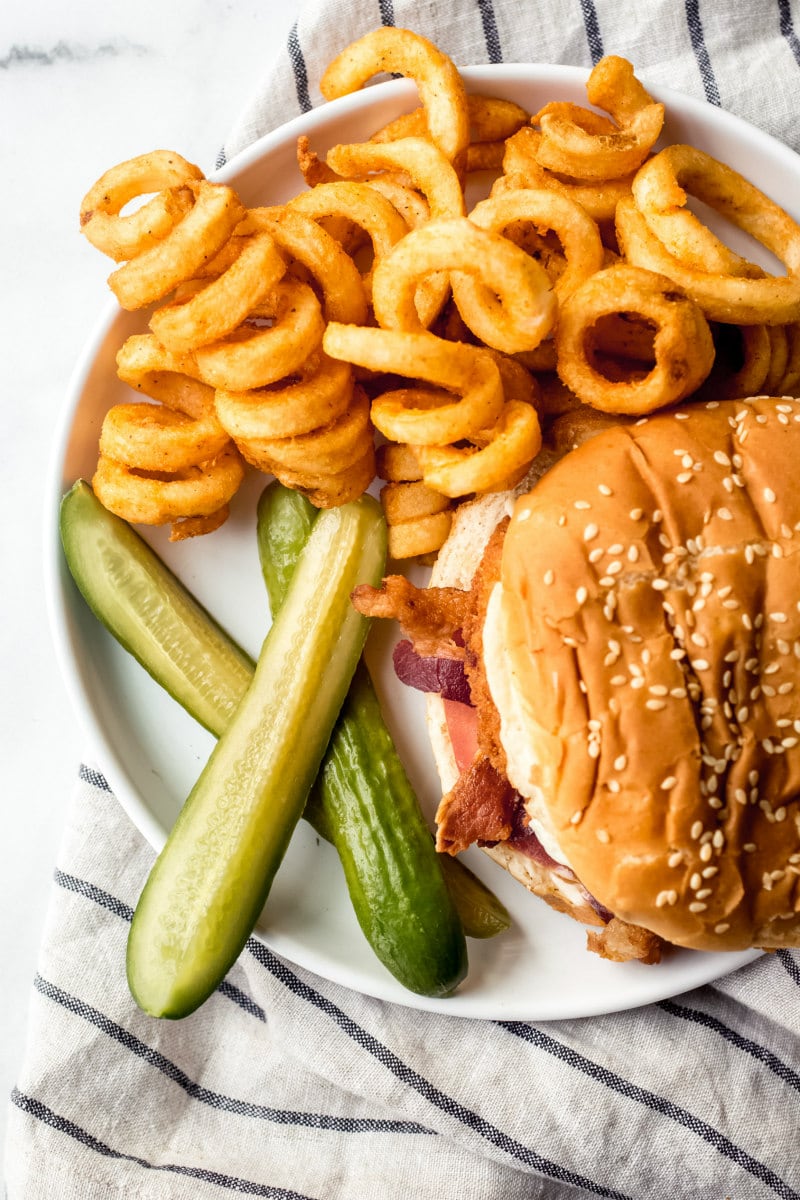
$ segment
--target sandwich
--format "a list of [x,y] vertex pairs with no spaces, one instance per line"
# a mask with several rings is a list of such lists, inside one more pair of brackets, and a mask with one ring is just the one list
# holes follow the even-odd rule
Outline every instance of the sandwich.
[[476,843],[535,894],[586,925],[588,948],[615,961],[657,962],[668,945],[723,951],[800,945],[800,486],[800,400],[760,397],[745,400],[695,403],[641,420],[610,418],[581,409],[557,419],[530,475],[511,491],[487,495],[461,507],[424,589],[391,575],[379,589],[359,588],[353,598],[360,611],[399,620],[405,634],[396,658],[399,676],[428,692],[428,728],[444,791],[436,816],[438,848],[452,854]]

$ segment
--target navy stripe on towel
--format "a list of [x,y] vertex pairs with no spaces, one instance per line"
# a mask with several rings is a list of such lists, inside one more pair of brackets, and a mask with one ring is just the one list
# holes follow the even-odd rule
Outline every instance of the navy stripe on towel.
[[706,45],[699,8],[699,0],[685,0],[685,9],[687,25],[689,31],[691,43],[698,66],[705,94],[706,100],[710,103],[720,106],[721,102],[717,83]]
[[129,1051],[159,1071],[193,1099],[214,1109],[239,1116],[266,1121],[286,1126],[294,1126],[350,1133],[376,1132],[381,1133],[407,1133],[433,1135],[432,1131],[416,1123],[382,1118],[353,1118],[320,1113],[285,1110],[252,1103],[213,1091],[194,1081],[176,1064],[100,1011],[37,974],[33,985],[44,996],[95,1027]]
[[81,895],[125,920],[131,922],[134,909],[129,905],[87,881],[62,871],[56,867],[54,874],[54,882],[64,889]]
[[800,967],[792,954],[786,950],[778,950],[775,956],[794,983],[800,986]]
[[790,0],[778,0],[779,18],[779,24],[780,32],[787,42],[798,65],[800,65],[800,41],[794,28]]
[[489,63],[499,63],[503,61],[503,57],[492,0],[477,0],[482,22]]
[[632,1200],[622,1193],[582,1176],[571,1169],[547,1159],[531,1148],[523,1145],[476,1113],[462,1105],[416,1072],[330,1000],[301,980],[263,944],[252,938],[247,941],[247,948],[258,962],[295,995],[312,1004],[332,1020],[359,1046],[374,1057],[397,1078],[416,1091],[433,1106],[465,1125],[498,1149],[542,1174],[611,1200]]
[[698,1136],[720,1153],[771,1188],[783,1200],[800,1200],[800,1195],[766,1165],[757,1160],[711,1125],[671,1101],[637,1085],[587,1058],[533,1026],[520,1022],[498,1022],[501,1028],[543,1050],[627,1098],[637,1102],[675,1122]]
[[[64,889],[79,895],[106,909],[127,922],[132,921],[134,908],[88,881],[66,873],[57,868],[54,873],[54,882]],[[254,1000],[239,988],[224,979],[217,989],[223,996],[237,1004],[246,1012],[263,1022],[267,1019],[264,1010]]]
[[94,769],[82,763],[79,770],[79,777],[81,781],[86,782],[98,788],[107,792],[111,792],[111,788],[103,775]]
[[732,1045],[741,1050],[760,1062],[796,1091],[800,1091],[800,1075],[764,1046],[740,1034],[714,1017],[700,1010],[683,1005],[671,1000],[659,1002],[658,1007],[670,1015],[699,1025],[716,1033]]
[[379,0],[379,9],[382,26],[394,27],[395,23],[393,0]]
[[108,1158],[134,1163],[146,1169],[165,1172],[200,1180],[240,1194],[267,1198],[267,1200],[315,1200],[310,1197],[285,1188],[265,1185],[201,1168],[169,1163],[155,1164],[137,1156],[118,1151],[96,1138],[74,1122],[58,1114],[39,1101],[14,1088],[10,1099],[19,1109],[52,1128],[71,1137],[88,1148]]
[[593,0],[580,0],[581,8],[587,41],[593,66],[604,56],[603,44],[597,12]]
[[299,40],[297,22],[294,22],[289,34],[287,48],[294,74],[296,91],[299,106],[302,112],[308,112],[312,107],[309,91],[307,68]]

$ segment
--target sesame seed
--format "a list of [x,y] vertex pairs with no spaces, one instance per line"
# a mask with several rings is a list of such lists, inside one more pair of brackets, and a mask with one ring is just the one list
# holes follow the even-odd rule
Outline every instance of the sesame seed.
[[707,904],[700,901],[694,901],[688,906],[690,913],[698,914],[707,910]]
[[681,851],[675,851],[668,857],[667,863],[670,868],[675,868],[681,864],[683,860],[683,855]]
[[629,515],[630,519],[637,521],[643,516],[643,510],[637,507],[630,510]]
[[583,810],[576,810],[572,815],[569,822],[573,825],[577,825],[581,820],[583,816]]
[[757,849],[757,845],[752,842],[747,842],[742,847],[743,851],[747,853],[754,853]]
[[658,699],[648,699],[645,704],[645,706],[648,710],[655,711],[660,711],[666,708],[666,701]]
[[610,836],[607,830],[603,829],[598,829],[596,832],[596,836],[597,840],[603,844],[608,844],[610,841]]
[[677,782],[676,776],[668,776],[662,780],[660,787],[664,790],[669,790],[674,787]]
[[731,512],[727,507],[723,506],[717,510],[717,515],[720,519],[724,520],[729,521],[733,520],[733,516]]
[[611,496],[613,493],[612,489],[607,485],[603,483],[598,485],[598,491],[602,494],[606,496]]
[[582,586],[577,589],[576,594],[576,600],[579,605],[583,605],[586,601],[588,597],[588,592],[586,586]]
[[597,547],[589,552],[588,561],[593,564],[603,557],[604,553],[603,548]]
[[718,934],[722,934],[726,932],[730,929],[730,924],[726,922],[719,922],[714,928],[714,932]]
[[652,582],[652,586],[654,590],[659,591],[663,591],[668,589],[669,585],[668,581],[662,578],[655,578]]
[[697,891],[702,885],[702,877],[699,872],[694,872],[690,878],[689,885],[692,890]]
[[700,849],[699,854],[701,861],[706,862],[712,857],[713,852],[712,847],[710,842],[706,842]]
[[574,508],[578,510],[587,510],[591,508],[591,504],[587,501],[583,500],[576,500],[574,503]]
[[583,536],[585,541],[590,541],[597,537],[599,532],[598,525],[591,523],[584,528]]
[[690,830],[690,835],[693,840],[700,838],[703,832],[703,824],[698,820],[693,823]]
[[678,474],[676,478],[678,483],[683,484],[689,482],[693,477],[693,473],[691,470],[687,470]]
[[552,569],[548,569],[545,573],[543,579],[544,584],[548,586],[552,585],[554,581],[554,572]]
[[720,465],[727,467],[731,466],[730,459],[726,453],[719,449],[714,452],[714,460]]

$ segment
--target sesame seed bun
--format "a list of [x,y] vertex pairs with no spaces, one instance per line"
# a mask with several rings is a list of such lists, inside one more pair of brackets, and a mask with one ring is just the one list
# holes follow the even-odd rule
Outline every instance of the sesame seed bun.
[[[515,500],[482,630],[484,666],[510,779],[589,893],[615,915],[681,946],[709,950],[800,945],[800,487],[800,400],[764,398],[683,407],[663,415],[601,431],[546,471],[531,491]],[[450,583],[457,552],[446,544],[433,582]],[[498,512],[512,497],[488,501]]]

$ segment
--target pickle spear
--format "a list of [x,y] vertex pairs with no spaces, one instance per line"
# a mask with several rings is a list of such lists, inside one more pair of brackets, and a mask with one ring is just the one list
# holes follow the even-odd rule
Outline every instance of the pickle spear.
[[129,524],[104,508],[87,482],[80,478],[62,498],[59,516],[60,535],[69,571],[91,610],[128,652],[202,725],[218,737],[229,722],[251,680],[255,666],[251,659],[224,631]]
[[379,583],[385,564],[386,531],[379,505],[368,495],[320,514],[298,562],[286,598],[265,639],[253,681],[192,790],[147,881],[134,915],[128,942],[128,982],[136,1002],[150,1015],[177,1018],[193,1012],[213,992],[241,951],[258,918],[322,760],[334,724],[362,650],[368,624],[350,604],[350,594],[358,582]]
[[[60,522],[66,561],[87,603],[99,619],[154,677],[193,715],[220,737],[252,679],[255,665],[206,612],[131,526],[104,508],[87,482],[80,480],[62,498]],[[383,853],[381,827],[362,830],[356,818],[340,826],[335,840],[319,796],[325,789],[323,769],[302,813],[322,838],[334,842],[345,869],[348,888],[361,910],[360,923],[369,942],[374,937],[385,949],[378,956],[403,984],[441,995],[449,979],[458,980],[458,955],[446,955],[422,975],[412,962],[408,968],[409,948],[400,945],[397,958],[391,953],[405,918],[393,913],[385,880],[373,868],[374,856]],[[300,552],[319,512],[300,494],[271,483],[263,492],[258,508],[258,549],[270,604],[277,608],[285,595]],[[457,859],[436,855],[467,937],[490,937],[508,928],[511,921],[503,905],[485,884]],[[370,754],[380,759],[387,731],[366,670],[360,666],[350,690],[359,689],[366,713]],[[396,766],[397,754],[390,742],[384,757]],[[384,810],[391,801],[391,786],[382,795]],[[387,931],[383,920],[386,914],[394,926]],[[346,720],[347,701],[339,720]]]
[[[368,671],[362,662],[357,669],[326,752],[324,763],[306,804],[304,816],[321,835],[334,844],[341,859],[350,897],[361,928],[379,959],[405,987],[424,995],[444,995],[459,980],[461,951],[452,911],[454,905],[466,936],[490,937],[510,927],[510,916],[495,895],[460,861],[436,852],[428,826],[384,720]],[[263,490],[256,510],[259,557],[273,615],[278,611],[288,588],[297,559],[313,527],[318,512],[304,496],[273,481]],[[450,898],[442,894],[442,875]]]

